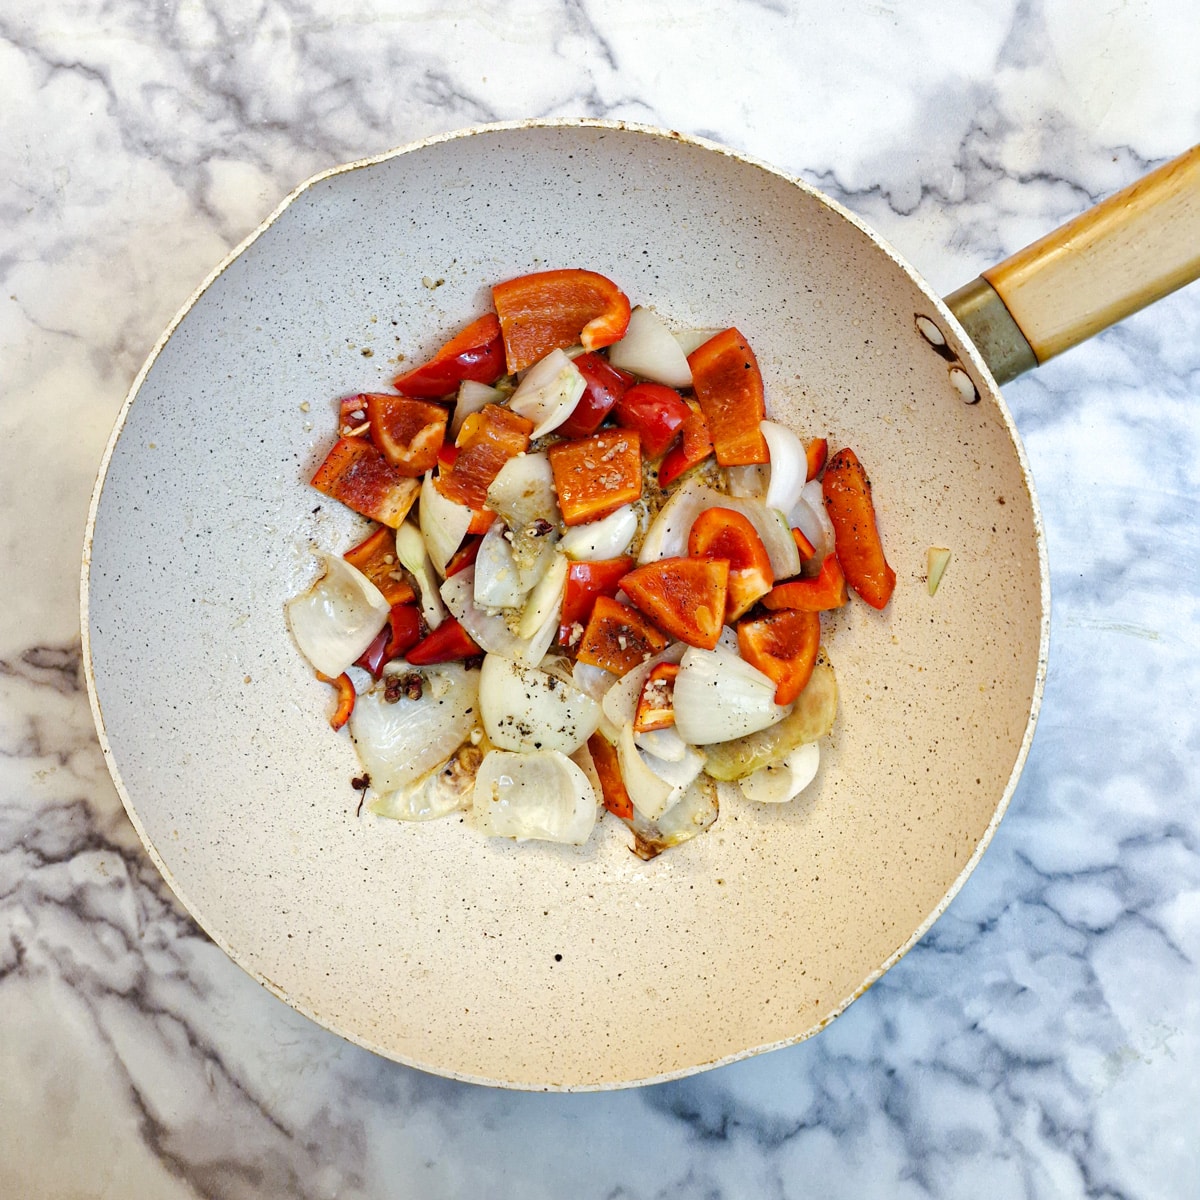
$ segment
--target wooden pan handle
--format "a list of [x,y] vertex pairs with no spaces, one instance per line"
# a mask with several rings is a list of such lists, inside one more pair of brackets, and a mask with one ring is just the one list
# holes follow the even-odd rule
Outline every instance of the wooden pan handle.
[[[996,378],[1010,377],[1067,349],[1200,276],[1200,144],[982,274],[982,278],[1006,308],[1036,361],[1000,366]],[[959,308],[970,310],[972,319],[979,323],[983,286],[977,280],[946,300],[975,337]],[[986,344],[979,346],[993,366]],[[986,329],[978,341],[988,342]]]

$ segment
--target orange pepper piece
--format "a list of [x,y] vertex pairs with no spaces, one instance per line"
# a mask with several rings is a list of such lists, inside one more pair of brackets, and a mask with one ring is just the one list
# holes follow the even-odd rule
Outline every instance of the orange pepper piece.
[[320,672],[316,672],[317,677],[321,682],[331,684],[335,689],[337,703],[335,710],[330,719],[330,724],[333,729],[339,730],[346,724],[353,711],[356,699],[356,695],[353,683],[347,673],[343,673],[336,678],[330,677]]
[[383,525],[342,556],[372,581],[390,605],[396,605],[412,601],[415,597],[414,589],[407,581],[396,555],[395,532]]
[[477,511],[485,509],[487,490],[507,461],[528,448],[533,422],[507,408],[489,403],[464,421],[457,440],[457,453],[449,470],[440,472],[435,484],[444,496]]
[[617,428],[605,430],[583,439],[559,442],[548,448],[548,455],[564,523],[569,526],[582,524],[601,518],[641,496],[642,474],[640,440],[636,432]]
[[679,640],[704,649],[713,649],[719,639],[723,625],[729,576],[728,560],[675,557],[652,562],[637,568],[621,580],[620,586],[638,608],[666,632]]
[[774,702],[782,706],[792,703],[808,683],[815,665],[820,645],[820,619],[818,613],[789,609],[742,621],[737,628],[739,650],[743,659],[769,677],[777,686]]
[[578,269],[562,269],[529,274],[494,285],[492,294],[502,333],[508,372],[513,373],[525,369],[555,349],[581,344],[589,352],[610,345],[623,336],[628,325],[631,309],[628,299],[612,280],[595,272]]
[[894,590],[897,575],[885,559],[873,503],[869,478],[853,450],[843,448],[828,461],[822,481],[823,497],[834,529],[836,553],[848,584],[869,604],[878,609],[885,608]]
[[619,675],[623,675],[666,647],[668,638],[638,611],[608,596],[600,595],[596,599],[577,653],[579,660]]
[[694,557],[728,560],[729,567],[725,620],[731,623],[749,610],[758,599],[769,592],[774,582],[774,576],[769,556],[753,524],[742,514],[730,509],[715,507],[702,512],[689,531],[688,554]]
[[371,439],[384,456],[402,475],[419,477],[437,465],[439,452],[444,442],[448,416],[447,409],[431,401],[387,394],[366,394]]
[[691,413],[680,429],[680,440],[666,452],[659,467],[658,474],[659,486],[665,488],[686,471],[702,462],[713,453],[713,443],[703,414],[695,400],[684,399]]
[[606,809],[623,820],[632,821],[634,814],[633,805],[620,772],[619,761],[616,749],[601,733],[597,732],[588,739],[587,745],[601,786],[602,801]]
[[730,328],[716,335],[696,349],[688,358],[693,378],[694,393],[705,418],[713,443],[718,463],[722,466],[746,465],[769,462],[769,450],[759,425],[766,415],[763,382],[757,360],[749,344],[736,328]]
[[816,612],[832,610],[848,603],[848,592],[845,576],[836,554],[830,554],[825,558],[817,575],[813,577],[793,580],[775,586],[761,601],[768,610],[798,609]]

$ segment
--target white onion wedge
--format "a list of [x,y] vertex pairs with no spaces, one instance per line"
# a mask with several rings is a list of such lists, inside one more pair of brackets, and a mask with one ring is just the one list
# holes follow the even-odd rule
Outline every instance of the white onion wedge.
[[527,593],[522,584],[509,541],[505,536],[505,527],[501,521],[495,521],[481,540],[475,562],[473,597],[476,606],[490,610],[519,608],[524,604]]
[[725,469],[726,478],[729,494],[734,497],[745,498],[764,499],[767,492],[769,469],[768,464],[752,464],[741,466],[733,466]]
[[540,519],[556,527],[561,519],[557,503],[553,473],[546,452],[520,453],[507,460],[489,486],[486,495],[487,506],[499,515],[512,531],[520,531]]
[[635,733],[634,739],[637,746],[649,755],[671,762],[683,761],[690,747],[682,739],[673,725],[662,728]]
[[649,767],[633,740],[632,723],[627,723],[621,728],[616,745],[621,776],[635,809],[648,820],[657,820],[682,793],[682,789],[677,789]]
[[390,606],[376,585],[361,572],[339,555],[324,555],[325,572],[309,590],[285,603],[285,615],[294,639],[301,652],[316,670],[332,678],[339,676],[361,656],[388,620]]
[[691,387],[692,377],[686,355],[668,327],[652,310],[638,306],[633,308],[625,336],[609,348],[609,361],[612,366],[675,388]]
[[717,329],[694,329],[673,330],[672,335],[685,355],[688,356],[723,330]]
[[640,751],[643,761],[657,775],[668,783],[681,794],[699,774],[704,765],[706,756],[703,752],[685,744],[685,754],[677,760],[662,758],[642,749]]
[[447,763],[431,772],[415,783],[385,794],[372,796],[365,805],[373,814],[395,820],[418,822],[440,818],[470,807],[476,771],[484,753],[468,742],[458,748]]
[[419,499],[418,517],[420,530],[432,564],[439,577],[444,577],[447,564],[466,536],[473,514],[468,507],[444,497],[435,485],[432,472],[427,472],[423,479]]
[[567,530],[558,543],[558,548],[572,560],[581,561],[597,561],[619,557],[628,549],[637,531],[638,519],[631,505],[625,505],[602,519],[573,527]]
[[350,734],[374,791],[381,796],[408,787],[442,764],[465,742],[477,723],[479,673],[453,663],[416,668],[400,663],[397,669],[422,676],[422,696],[418,699],[401,698],[392,703],[385,699],[386,678],[358,697],[349,721]]
[[807,458],[804,445],[792,430],[781,424],[765,419],[760,422],[760,428],[766,440],[770,457],[769,480],[765,502],[768,507],[787,515],[797,502],[807,479]]
[[491,742],[499,749],[523,752],[553,750],[569,755],[585,743],[599,725],[602,708],[596,700],[555,675],[495,654],[487,654],[484,659],[479,678],[479,709],[484,729]]
[[541,578],[528,594],[518,628],[518,636],[525,639],[534,639],[547,621],[552,618],[556,619],[561,610],[570,562],[561,554],[552,554],[547,567]]
[[586,841],[595,824],[597,813],[596,793],[584,772],[566,756],[556,751],[545,751],[531,754],[492,750],[485,757],[476,775],[472,801],[472,811],[476,827],[486,835],[518,839],[536,839],[579,845]]
[[819,743],[811,742],[801,745],[777,761],[759,768],[738,782],[745,797],[753,802],[778,804],[789,802],[802,792],[815,778],[820,762]]
[[422,614],[430,629],[436,629],[446,617],[446,609],[441,599],[432,564],[423,536],[417,526],[405,521],[396,531],[397,556],[402,564],[415,578],[419,589]]
[[798,500],[788,515],[788,524],[799,529],[816,549],[810,561],[818,566],[836,548],[833,526],[826,510],[820,481],[813,480],[806,483],[802,489]]
[[554,612],[532,637],[525,639],[513,632],[504,616],[488,612],[476,605],[473,598],[475,569],[473,565],[446,579],[442,586],[441,594],[446,606],[467,632],[484,651],[499,653],[529,665],[537,665],[548,649],[558,628],[558,613]]
[[649,821],[636,812],[630,824],[635,837],[634,852],[644,860],[652,859],[666,849],[695,837],[709,829],[716,821],[719,813],[717,787],[712,779],[701,773],[670,808],[656,821]]
[[776,684],[764,674],[737,656],[720,650],[708,651],[689,646],[680,662],[680,669],[674,683],[674,705],[676,729],[685,742],[697,746],[723,742],[767,728],[779,721],[790,712],[790,706],[777,706],[774,701]]
[[535,423],[530,437],[535,439],[554,430],[571,415],[586,387],[586,382],[581,372],[561,349],[555,349],[529,368],[509,400],[509,407],[515,412]]

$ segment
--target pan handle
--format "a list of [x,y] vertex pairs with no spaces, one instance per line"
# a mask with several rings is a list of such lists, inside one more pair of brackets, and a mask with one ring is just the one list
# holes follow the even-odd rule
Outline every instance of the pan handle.
[[980,351],[999,384],[1033,368],[1200,276],[1200,147],[1196,146],[990,269],[945,299]]

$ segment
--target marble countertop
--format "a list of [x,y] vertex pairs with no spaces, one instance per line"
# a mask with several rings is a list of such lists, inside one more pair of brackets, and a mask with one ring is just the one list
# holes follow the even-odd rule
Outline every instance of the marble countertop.
[[812,181],[874,225],[943,292],[1200,138],[1200,31],[1191,0],[1134,0],[1082,10],[1070,0],[868,0],[623,6],[611,0],[517,0],[453,6],[381,0],[194,0],[154,3],[50,0],[7,6],[0,18],[2,336],[0,526],[0,1195],[7,1197],[800,1197],[1200,1197],[1200,289],[1194,285],[1005,389],[1040,488],[1052,566],[1052,657],[1042,718],[1022,782],[983,862],[923,942],[815,1040],[679,1082],[602,1095],[535,1095],[495,1091],[423,1075],[350,1046],[285,1007],[224,958],[173,902],[134,834],[104,768],[81,679],[77,579],[87,500],[110,426],[139,364],[200,278],[304,177],[332,165],[465,124],[543,115],[594,115],[668,126],[725,142]]

